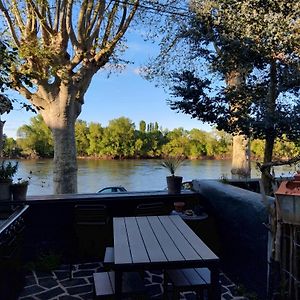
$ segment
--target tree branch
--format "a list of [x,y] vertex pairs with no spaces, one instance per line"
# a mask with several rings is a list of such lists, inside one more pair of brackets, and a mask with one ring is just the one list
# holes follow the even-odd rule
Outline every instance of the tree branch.
[[267,169],[274,166],[291,165],[297,163],[299,160],[300,162],[300,155],[298,156],[297,156],[287,160],[278,160],[262,164],[258,162],[257,165],[259,168],[261,172],[263,172]]
[[81,7],[78,18],[78,41],[81,46],[83,45],[84,39],[85,25],[87,24],[83,21],[85,21],[85,16],[87,8],[88,2],[88,0],[84,0],[81,5]]
[[2,12],[6,20],[14,41],[18,48],[20,45],[20,41],[18,39],[16,32],[14,28],[14,25],[12,20],[9,14],[7,9],[4,7],[3,2],[4,1],[0,1],[0,9]]
[[[100,65],[104,65],[102,64],[107,62],[105,61],[107,56],[112,53],[116,45],[124,35],[128,27],[138,8],[139,4],[139,0],[135,0],[137,1],[135,2],[133,8],[127,18],[122,27],[111,41],[110,41],[109,45],[105,45],[102,50],[97,55],[96,53],[95,59],[97,62],[98,64],[100,61]],[[103,62],[101,62],[101,59],[104,58]]]
[[38,18],[40,23],[42,26],[49,34],[53,34],[53,32],[52,28],[50,28],[46,22],[46,19],[39,10],[38,8],[32,0],[27,0],[30,4]]

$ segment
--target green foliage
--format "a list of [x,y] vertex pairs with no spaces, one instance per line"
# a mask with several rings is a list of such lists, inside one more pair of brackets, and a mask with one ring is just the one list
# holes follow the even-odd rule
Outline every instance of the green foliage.
[[75,124],[75,134],[76,142],[77,154],[80,156],[85,156],[88,154],[89,142],[87,137],[88,135],[88,129],[87,124],[86,122],[81,120],[77,120]]
[[17,137],[18,135],[17,142],[18,146],[23,149],[22,154],[26,156],[39,157],[52,157],[54,152],[53,140],[52,136],[51,131],[47,126],[40,114],[35,117],[31,118],[29,125],[24,125],[19,128],[17,132]]
[[[161,43],[161,51],[159,55],[150,66],[148,78],[162,82],[171,88],[173,98],[169,102],[172,109],[188,114],[194,118],[214,125],[220,130],[235,134],[244,134],[252,138],[265,139],[267,144],[265,154],[265,161],[271,161],[273,147],[275,139],[286,135],[289,140],[297,140],[299,136],[300,104],[299,102],[300,84],[299,22],[299,1],[295,0],[265,1],[240,0],[190,1],[191,16],[185,20],[181,20],[172,27],[176,30],[166,30]],[[194,144],[191,149],[194,154],[196,148]]]
[[17,161],[14,165],[11,161],[8,162],[4,160],[3,160],[0,165],[0,181],[4,182],[11,181],[13,177],[16,173],[18,169],[18,163]]
[[[215,158],[225,158],[230,157],[232,149],[232,136],[226,132],[214,130],[211,132],[207,132],[197,129],[193,129],[189,131],[180,128],[176,128],[170,131],[166,130],[148,131],[142,131],[136,130],[134,125],[128,118],[119,118],[111,121],[108,127],[104,128],[98,123],[93,123],[88,124],[84,121],[79,121],[76,124],[76,142],[80,149],[77,154],[91,157],[102,158],[159,158],[163,156],[181,156],[193,159],[199,159],[208,157]],[[39,157],[49,157],[53,151],[53,146],[50,132],[44,133],[45,125],[41,124],[42,121],[38,115],[31,125],[27,125],[20,127],[18,142],[11,138],[5,138],[4,153],[6,157],[10,157],[19,156],[21,151],[27,155],[32,156],[36,155],[38,149],[42,149],[41,144],[44,144],[44,151],[39,153]],[[298,155],[300,151],[300,143],[296,143],[289,140],[286,135],[276,139],[275,148],[275,153],[278,158],[284,158]],[[259,160],[264,156],[264,140],[255,139],[251,141],[251,155]]]
[[93,122],[89,124],[87,136],[89,146],[87,149],[87,154],[91,156],[99,157],[101,154],[101,142],[103,134],[103,129],[100,124],[94,123]]
[[21,150],[18,146],[16,140],[12,139],[14,138],[9,138],[5,136],[4,139],[3,156],[6,157],[10,158],[13,157],[20,157],[21,155]]
[[27,269],[32,270],[44,272],[49,272],[54,270],[60,265],[62,258],[62,256],[52,251],[48,251],[50,252],[42,252],[35,261],[30,262],[26,265]]
[[175,176],[175,172],[181,165],[185,159],[185,158],[181,156],[178,156],[172,157],[171,156],[166,158],[160,163],[161,166],[165,168],[170,172],[172,176]]
[[103,135],[101,142],[101,153],[105,156],[113,158],[128,158],[133,157],[134,153],[135,137],[135,127],[131,120],[125,117],[121,117],[110,121],[108,125],[104,130]]
[[[135,126],[128,118],[123,117],[110,121],[108,126],[104,128],[98,123],[92,123],[88,124],[84,121],[78,120],[75,125],[76,131],[76,140],[78,155],[102,158],[159,158],[162,156],[181,156],[193,158],[200,158],[205,156],[216,157],[230,154],[230,142],[225,141],[225,137],[220,139],[221,133],[210,133],[194,129],[189,132],[180,127],[170,131],[165,130],[161,132],[157,123],[143,124],[142,131],[135,130]],[[53,143],[50,130],[46,126],[40,115],[31,119],[31,123],[20,127],[18,131],[18,137],[17,142],[12,139],[8,139],[6,154],[15,154],[22,150],[22,155],[33,157],[37,156],[42,157],[51,157],[53,154]],[[143,131],[147,126],[150,131]]]

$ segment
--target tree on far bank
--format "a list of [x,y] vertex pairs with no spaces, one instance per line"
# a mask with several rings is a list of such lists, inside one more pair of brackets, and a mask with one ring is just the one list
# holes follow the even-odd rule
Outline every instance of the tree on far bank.
[[19,127],[17,131],[17,145],[22,149],[22,153],[24,156],[35,157],[41,157],[46,158],[53,157],[54,151],[53,140],[50,129],[48,127],[45,123],[41,115],[36,115],[38,116],[30,118],[30,124]]
[[89,124],[87,138],[88,138],[89,146],[87,150],[87,154],[90,155],[97,157],[99,157],[101,153],[101,142],[103,134],[103,129],[100,124],[92,122],[92,123]]
[[77,120],[75,124],[75,138],[76,142],[77,154],[79,156],[85,156],[87,155],[87,151],[89,147],[88,133],[89,131],[87,124],[87,122],[82,120]]
[[133,122],[129,119],[125,117],[121,117],[110,121],[109,122],[108,126],[104,129],[102,138],[100,143],[101,145],[101,153],[104,157],[113,158],[118,158],[120,159],[125,158],[129,158],[134,156],[135,132],[135,126]]
[[[54,143],[54,172],[53,176],[55,193],[72,193],[77,192],[77,170],[75,136],[75,121],[79,115],[84,101],[84,96],[94,75],[105,66],[117,66],[118,55],[123,49],[122,40],[138,8],[139,0],[125,1],[63,1],[34,1],[24,0],[18,1],[0,0],[0,9],[3,18],[7,24],[11,45],[17,49],[18,57],[10,71],[12,87],[27,99],[37,109],[52,132]],[[26,75],[27,80],[22,79]]]

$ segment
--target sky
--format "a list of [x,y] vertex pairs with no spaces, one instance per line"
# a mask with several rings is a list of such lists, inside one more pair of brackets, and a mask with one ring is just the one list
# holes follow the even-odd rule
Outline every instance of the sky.
[[[93,80],[85,96],[85,102],[82,107],[82,111],[78,118],[87,122],[95,122],[100,123],[103,127],[107,126],[109,121],[123,116],[129,118],[138,128],[140,120],[144,120],[147,124],[151,122],[157,122],[161,128],[170,130],[180,127],[189,130],[196,128],[209,131],[211,127],[197,120],[189,118],[190,116],[171,110],[166,101],[170,98],[169,94],[164,91],[162,87],[156,87],[154,83],[148,81],[141,76],[139,70],[149,59],[157,54],[158,47],[150,42],[146,42],[139,36],[137,32],[129,32],[127,44],[128,48],[125,53],[125,58],[133,62],[133,64],[129,64],[122,73],[113,73],[108,77],[106,71],[98,72],[93,78]],[[33,113],[15,109],[8,114],[1,115],[1,119],[6,121],[4,128],[4,133],[9,137],[16,138],[17,129],[21,126],[30,122],[30,118],[36,115]],[[13,97],[24,100],[16,94],[11,94]]]

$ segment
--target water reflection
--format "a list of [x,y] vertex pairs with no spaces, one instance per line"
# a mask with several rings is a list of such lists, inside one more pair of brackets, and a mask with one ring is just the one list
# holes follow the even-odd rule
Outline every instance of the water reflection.
[[[167,170],[160,166],[160,160],[96,160],[90,159],[84,160],[78,160],[78,193],[93,193],[104,187],[114,185],[119,185],[123,186],[129,191],[161,190],[166,187],[166,178],[169,174]],[[53,166],[52,160],[20,160],[18,173],[15,179],[20,177],[27,178],[32,170],[31,178],[32,177],[29,187],[28,192],[29,195],[53,194],[53,188],[52,178]],[[186,160],[182,166],[177,170],[176,174],[183,176],[183,181],[188,181],[194,179],[218,179],[222,177],[231,178],[230,170],[231,168],[231,160]],[[294,172],[294,168],[282,167],[276,169],[276,174],[285,173],[289,171]],[[252,177],[260,177],[259,171],[255,167],[255,162],[252,165]]]

